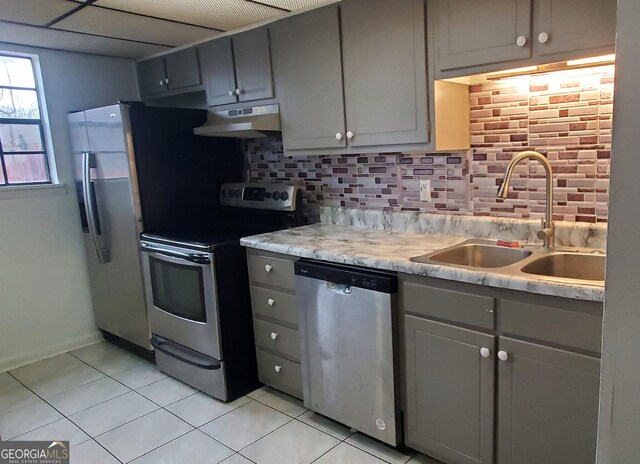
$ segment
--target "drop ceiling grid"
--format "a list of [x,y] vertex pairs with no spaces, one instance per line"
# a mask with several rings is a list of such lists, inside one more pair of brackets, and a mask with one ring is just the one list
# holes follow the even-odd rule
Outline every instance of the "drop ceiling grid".
[[39,47],[111,56],[117,56],[131,58],[150,55],[168,49],[159,46],[108,38],[99,37],[39,27],[0,22],[0,42]]
[[284,13],[277,9],[244,0],[138,0],[134,1],[128,0],[97,0],[95,5],[117,9],[197,25],[219,29],[227,31],[282,14]]
[[0,0],[0,19],[33,25],[42,26],[78,7],[78,4],[64,0]]
[[176,46],[214,36],[219,32],[206,28],[193,26],[106,9],[88,6],[52,26],[57,29],[95,34],[156,44]]
[[275,7],[286,9],[293,11],[301,9],[310,7],[319,6],[326,3],[330,3],[332,0],[258,0],[262,3],[274,6]]

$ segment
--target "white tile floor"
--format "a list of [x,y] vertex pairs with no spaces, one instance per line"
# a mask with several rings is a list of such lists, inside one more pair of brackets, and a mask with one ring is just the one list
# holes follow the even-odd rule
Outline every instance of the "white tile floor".
[[132,462],[138,464],[309,464],[382,464],[387,463],[438,464],[425,456],[401,453],[359,434],[352,434],[348,428],[305,409],[300,401],[266,386],[230,403],[222,403],[161,373],[154,365],[113,345],[104,342],[35,363],[0,375],[0,434],[3,439],[24,440],[70,440],[72,464],[112,464]]

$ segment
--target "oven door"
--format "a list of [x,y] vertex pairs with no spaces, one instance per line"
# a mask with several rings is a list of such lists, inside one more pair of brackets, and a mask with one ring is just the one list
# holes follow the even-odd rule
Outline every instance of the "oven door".
[[151,333],[221,361],[221,350],[215,279],[214,255],[210,253],[200,253],[176,247],[143,244],[143,266]]

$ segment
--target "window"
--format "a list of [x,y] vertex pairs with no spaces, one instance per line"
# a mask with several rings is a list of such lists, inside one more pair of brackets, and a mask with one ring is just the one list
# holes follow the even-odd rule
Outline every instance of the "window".
[[52,181],[45,139],[43,103],[40,98],[39,86],[34,69],[34,57],[0,53],[0,189],[10,186],[37,184],[50,184]]

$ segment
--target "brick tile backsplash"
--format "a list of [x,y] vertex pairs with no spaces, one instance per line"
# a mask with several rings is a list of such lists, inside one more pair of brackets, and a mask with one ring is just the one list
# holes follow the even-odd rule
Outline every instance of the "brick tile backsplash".
[[[364,153],[360,154],[284,157],[281,139],[276,136],[246,141],[247,179],[258,182],[285,182],[301,186],[304,191],[306,216],[313,221],[319,220],[319,207],[323,205],[398,211],[403,210],[457,214],[502,216],[520,218],[542,218],[545,210],[545,188],[544,169],[536,161],[524,162],[516,169],[508,201],[498,199],[495,192],[513,155],[524,150],[536,150],[548,157],[554,169],[555,215],[558,220],[586,222],[606,222],[609,186],[614,66],[604,66],[490,81],[470,86],[471,150],[459,153]],[[420,180],[430,180],[430,201],[420,201]]]

